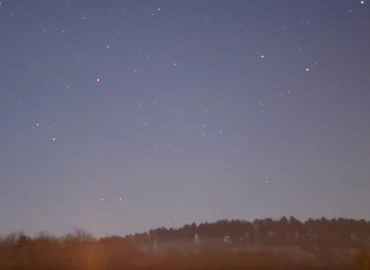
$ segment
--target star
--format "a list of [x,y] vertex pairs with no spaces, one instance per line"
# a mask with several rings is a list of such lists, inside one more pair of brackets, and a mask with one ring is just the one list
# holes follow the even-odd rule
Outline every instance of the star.
[[262,60],[265,56],[263,55],[261,55]]
[[219,134],[223,134],[223,131],[219,131]]
[[308,68],[305,69],[307,73],[308,72],[311,70]]
[[362,1],[359,3],[364,4],[365,4],[365,1]]
[[122,198],[120,196],[119,201],[122,201]]
[[102,201],[104,201],[104,198],[99,199]]
[[172,64],[175,66],[177,66],[177,63]]
[[41,125],[38,123],[36,123],[36,126],[39,127]]
[[52,141],[56,141],[56,140],[55,136],[53,139],[52,137]]
[[97,78],[96,81],[99,82],[102,80],[99,78]]
[[161,11],[161,8],[157,8],[158,11]]

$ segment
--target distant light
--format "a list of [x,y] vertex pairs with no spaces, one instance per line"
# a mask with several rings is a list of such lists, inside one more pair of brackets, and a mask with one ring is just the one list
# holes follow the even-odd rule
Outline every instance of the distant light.
[[264,55],[261,55],[262,60],[264,57]]
[[305,69],[307,73],[308,72],[311,70],[308,68]]
[[361,4],[365,4],[365,1],[361,1]]
[[177,63],[172,64],[175,66],[177,66]]
[[161,11],[161,8],[156,9],[159,11]]
[[122,201],[122,198],[120,196],[119,201]]
[[101,201],[104,201],[104,198],[101,198]]
[[99,82],[102,80],[99,78],[97,78],[96,81]]
[[37,128],[40,124],[38,123],[36,123]]
[[56,140],[55,136],[54,138],[52,138],[53,141],[57,141]]

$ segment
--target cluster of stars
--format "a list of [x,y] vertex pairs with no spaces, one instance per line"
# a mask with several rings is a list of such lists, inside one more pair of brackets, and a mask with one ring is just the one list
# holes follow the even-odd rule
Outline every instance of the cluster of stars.
[[[66,112],[76,98],[71,96],[81,92],[84,100],[90,98],[94,101],[98,100],[96,104],[84,107],[78,115],[68,118],[68,121],[52,122],[44,119],[35,113],[34,117],[25,126],[37,127],[38,131],[49,130],[47,139],[47,143],[54,142],[52,150],[63,143],[63,135],[69,132],[56,133],[58,129],[69,125],[73,126],[72,120],[79,124],[77,128],[84,127],[88,128],[70,132],[79,132],[88,134],[89,128],[100,127],[108,129],[113,126],[118,126],[122,128],[117,144],[125,143],[131,139],[142,149],[147,148],[157,157],[163,152],[174,160],[182,154],[181,139],[169,146],[168,141],[161,141],[161,136],[169,140],[168,130],[175,133],[177,126],[172,126],[166,130],[160,123],[161,119],[156,118],[156,113],[164,111],[175,106],[169,89],[148,92],[148,88],[154,85],[159,73],[154,73],[163,68],[167,73],[156,86],[163,88],[177,80],[186,69],[187,59],[186,49],[175,50],[179,48],[169,50],[166,43],[156,42],[149,44],[137,44],[132,47],[126,46],[126,40],[121,44],[124,35],[120,35],[118,31],[112,31],[104,35],[99,36],[99,41],[97,45],[90,45],[94,49],[88,50],[70,45],[71,50],[65,54],[78,63],[84,63],[87,70],[81,70],[81,75],[77,79],[66,73],[70,78],[63,79],[60,88],[54,85],[47,90],[50,92],[54,91],[53,87],[64,92],[54,99],[53,109],[57,109],[59,116]],[[319,67],[324,66],[324,62],[314,50],[308,44],[297,38],[290,37],[288,50],[283,51],[291,56],[289,60],[294,63],[290,66],[286,64],[282,70],[272,71],[277,73],[269,73],[267,80],[275,80],[274,75],[284,75],[285,70],[292,66],[296,67],[296,74],[302,75],[299,80],[300,85],[295,85],[296,76],[290,81],[281,81],[282,86],[268,85],[275,90],[267,89],[259,75],[264,76],[270,69],[268,65],[277,59],[275,52],[268,47],[257,47],[257,40],[255,49],[243,50],[247,40],[244,35],[248,32],[248,25],[245,21],[241,24],[240,20],[232,22],[236,30],[229,39],[225,38],[221,41],[211,41],[215,47],[231,50],[236,48],[244,52],[254,64],[244,68],[249,62],[238,59],[241,63],[236,72],[232,71],[230,76],[224,74],[218,75],[228,82],[222,91],[230,91],[230,109],[232,116],[219,117],[221,109],[217,111],[216,103],[219,109],[225,103],[229,102],[229,96],[213,104],[209,104],[217,94],[204,97],[201,93],[194,106],[187,109],[198,115],[187,128],[188,134],[194,134],[195,139],[189,143],[200,147],[212,145],[212,149],[224,149],[219,145],[226,145],[230,159],[236,159],[244,151],[243,144],[253,144],[254,132],[247,121],[256,114],[256,120],[259,124],[255,132],[268,132],[266,126],[267,120],[276,121],[276,118],[269,118],[279,114],[279,106],[286,106],[288,111],[289,105],[300,102],[292,99],[296,97],[304,97],[302,102],[311,104],[314,99],[309,99],[315,91],[311,83],[319,72]],[[58,21],[55,26],[49,28],[44,25],[37,30],[39,35],[46,37],[53,35],[64,41],[72,34],[72,28],[66,22]],[[285,15],[280,15],[281,23],[276,29],[286,36],[291,34],[284,29],[294,32],[295,27],[302,29],[311,29],[316,22],[313,18],[299,18],[294,26],[290,23]],[[161,24],[153,24],[155,18],[161,19],[167,13],[167,9],[163,10],[159,7],[136,5],[134,9],[143,13],[146,19],[152,23],[153,33],[157,34],[161,32],[156,28]],[[217,78],[212,78],[213,74],[220,74],[215,71],[204,68],[206,75],[196,78],[198,74],[192,73],[191,87],[196,88],[196,83],[210,85],[209,88],[217,88]],[[199,18],[197,24],[202,24],[207,30],[206,35],[218,28],[216,18],[207,13]],[[77,14],[77,21],[84,27],[93,22],[94,14],[85,12]],[[264,169],[273,167],[276,159],[267,153],[258,162]],[[239,106],[239,96],[246,108],[240,111],[245,114],[245,123],[240,123],[239,116],[234,113],[232,106]],[[90,42],[85,36],[77,31],[67,43],[78,44],[84,42]],[[106,9],[110,16],[117,13],[129,22],[130,11]],[[240,125],[247,126],[248,134],[244,142],[233,142],[233,136],[246,131]],[[115,67],[116,62],[110,58],[121,58],[120,54],[113,54],[121,48],[128,54],[117,61],[126,63],[118,68]],[[94,159],[85,151],[79,158],[86,168]],[[136,138],[128,138],[124,136],[135,137],[138,133],[129,126],[133,122],[133,126],[142,132],[139,137],[144,133],[145,137],[145,143]],[[207,162],[198,157],[190,164],[206,167]],[[103,198],[101,192],[93,196],[96,202],[110,201],[108,197]],[[259,180],[259,184],[264,187],[275,179]],[[316,148],[305,146],[303,151],[306,156]],[[161,177],[165,176],[170,169],[166,168],[161,170]],[[300,142],[304,143],[303,136],[294,134]],[[267,70],[257,76],[256,68]],[[115,138],[114,133],[119,129],[106,133]],[[125,57],[133,59],[127,66]],[[356,5],[364,5],[366,1],[358,1]],[[8,2],[0,2],[1,10]],[[347,13],[347,7],[342,11],[349,17],[353,17]],[[32,48],[39,46],[36,42],[32,42]],[[265,134],[255,140],[263,141]],[[90,109],[88,117],[85,113],[86,108]],[[148,71],[153,63],[155,70]],[[107,105],[103,108],[99,108],[105,101]],[[123,201],[122,196],[113,200]],[[225,110],[221,112],[225,115],[229,113]],[[174,215],[173,219],[178,219],[178,215]],[[308,91],[298,91],[303,88]],[[216,94],[221,89],[215,89]],[[181,102],[187,102],[185,97]],[[222,63],[227,67],[229,63]],[[225,67],[218,67],[214,70],[220,69]],[[349,12],[356,11],[350,8]],[[106,100],[100,102],[99,98]],[[94,35],[89,39],[94,40]],[[121,155],[127,155],[124,151]],[[177,174],[183,175],[183,171]],[[166,176],[171,177],[170,172]],[[176,173],[172,173],[174,179]],[[95,49],[100,51],[96,54]],[[238,72],[243,74],[239,77]],[[199,50],[200,45],[195,50]],[[120,82],[115,84],[115,80]],[[22,101],[18,101],[19,106]],[[106,95],[102,96],[103,91]]]

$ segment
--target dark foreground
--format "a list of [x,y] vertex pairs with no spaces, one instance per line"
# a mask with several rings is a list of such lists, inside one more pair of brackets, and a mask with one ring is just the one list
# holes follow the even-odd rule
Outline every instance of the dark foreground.
[[307,256],[289,250],[282,253],[283,247],[277,247],[273,249],[261,248],[247,248],[242,250],[222,249],[217,249],[212,246],[206,246],[194,248],[187,248],[177,249],[169,248],[160,250],[146,249],[126,239],[114,237],[97,240],[86,235],[68,236],[63,238],[45,237],[32,238],[22,235],[17,236],[13,235],[2,239],[0,243],[0,270],[5,269],[96,269],[102,270],[107,269],[206,269],[252,269],[275,270],[279,269],[294,270],[325,269],[352,270],[370,270],[370,256],[368,252],[359,250],[348,256],[336,256],[324,249],[320,252]]
[[0,269],[101,269],[179,269],[250,269],[273,270],[282,269],[291,270],[328,269],[347,270],[345,269],[361,270],[370,269],[370,257],[368,253],[362,252],[347,260],[342,260],[337,258],[325,259],[309,258],[311,259],[294,258],[294,256],[279,256],[273,253],[261,251],[256,252],[246,251],[240,252],[205,250],[191,254],[185,254],[173,251],[169,251],[164,253],[140,252],[136,250],[130,250],[107,248],[100,244],[94,245],[86,245],[82,244],[78,247],[69,247],[63,252],[50,249],[42,250],[35,247],[18,249],[6,260],[3,258],[0,263]]

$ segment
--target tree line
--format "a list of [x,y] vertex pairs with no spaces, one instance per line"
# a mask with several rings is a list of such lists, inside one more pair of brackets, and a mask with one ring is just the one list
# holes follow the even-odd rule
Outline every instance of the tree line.
[[[310,219],[302,222],[293,217],[288,218],[284,217],[276,220],[270,218],[264,219],[257,219],[252,222],[241,220],[220,220],[214,223],[186,224],[180,228],[166,228],[162,227],[150,230],[146,232],[122,236],[109,236],[96,238],[84,229],[77,229],[73,232],[59,238],[44,232],[33,238],[22,233],[14,233],[0,238],[0,269],[11,269],[15,266],[46,267],[50,269],[112,269],[126,267],[148,267],[152,269],[161,269],[166,266],[171,265],[179,269],[187,264],[190,268],[225,264],[225,269],[232,265],[237,266],[241,265],[250,267],[260,265],[269,269],[280,263],[285,265],[289,262],[293,268],[301,269],[308,264],[315,263],[312,259],[301,261],[301,265],[297,268],[291,254],[279,255],[262,251],[268,249],[254,249],[254,247],[268,247],[297,246],[301,248],[314,247],[320,249],[319,253],[305,250],[305,254],[311,253],[317,259],[325,263],[338,261],[338,257],[325,252],[333,247],[355,248],[356,252],[363,250],[355,259],[358,269],[366,269],[362,266],[370,265],[370,254],[365,250],[369,248],[370,232],[370,221],[339,218],[335,219]],[[154,249],[164,247],[164,252],[150,252]],[[237,253],[230,252],[234,248],[239,248]],[[350,267],[352,260],[345,264]],[[264,265],[270,261],[271,266]]]
[[243,220],[220,220],[213,223],[187,224],[180,228],[168,228],[162,227],[150,230],[147,232],[126,236],[136,241],[144,243],[149,241],[162,243],[177,240],[191,240],[197,243],[218,239],[222,242],[230,245],[234,247],[240,247],[248,245],[257,245],[282,246],[287,245],[294,246],[321,246],[351,248],[365,248],[370,247],[370,221],[341,218],[326,219],[328,218],[313,219],[311,218],[303,222],[293,217],[283,217],[279,219],[265,218],[267,219],[257,219],[251,222]]

